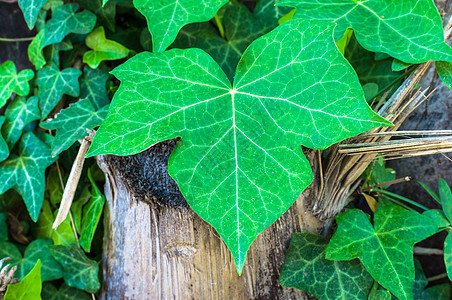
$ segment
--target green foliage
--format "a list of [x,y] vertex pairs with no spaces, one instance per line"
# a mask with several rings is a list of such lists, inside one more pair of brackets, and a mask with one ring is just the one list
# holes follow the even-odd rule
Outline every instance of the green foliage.
[[[388,126],[389,122],[375,114],[364,101],[361,89],[352,70],[338,51],[331,37],[333,27],[324,23],[297,21],[285,24],[257,40],[246,50],[239,63],[232,88],[223,71],[204,51],[194,49],[182,50],[175,49],[161,53],[141,53],[116,69],[112,73],[123,82],[116,94],[109,114],[97,133],[88,154],[89,156],[105,153],[124,155],[138,153],[159,141],[182,136],[182,143],[173,153],[169,162],[169,171],[192,208],[205,220],[215,227],[233,254],[238,272],[241,273],[247,251],[255,237],[287,210],[301,191],[312,182],[312,171],[298,144],[312,148],[323,149],[341,140],[378,126]],[[276,187],[267,175],[271,174],[280,181]],[[212,164],[216,157],[223,157],[222,165]],[[330,85],[341,77],[341,85]],[[328,60],[318,56],[319,48]],[[319,97],[326,100],[322,103],[315,101]],[[280,60],[271,60],[278,55]],[[151,65],[153,72],[147,73]]]
[[365,49],[375,52],[383,52],[406,63],[419,63],[432,60],[452,61],[452,49],[444,41],[442,21],[433,1],[427,0],[410,0],[406,1],[378,0],[359,1],[341,0],[278,0],[277,5],[289,6],[298,8],[294,18],[300,18],[333,22],[337,24],[335,35],[336,40],[340,39],[348,27],[353,28],[358,41]]
[[10,257],[13,259],[9,262],[13,266],[17,266],[17,270],[15,273],[16,277],[22,280],[34,267],[39,259],[42,263],[41,281],[45,281],[58,279],[63,277],[63,268],[52,256],[49,251],[49,246],[53,245],[52,241],[45,239],[36,239],[27,246],[23,258],[20,251],[14,244],[7,242],[0,242],[0,260],[6,257]]
[[22,282],[11,285],[8,285],[4,298],[4,300],[40,300],[41,298],[40,294],[42,289],[41,276],[41,262],[39,259],[36,264],[30,272],[23,278]]
[[85,292],[75,288],[70,287],[63,283],[58,290],[53,284],[48,283],[44,283],[42,289],[41,298],[47,300],[90,300],[93,298]]
[[[9,153],[8,145],[7,144],[3,137],[0,134],[0,162],[4,160],[8,157]],[[0,129],[5,121],[5,117],[4,116],[0,116]]]
[[168,0],[164,1],[144,0],[134,0],[133,3],[137,10],[147,18],[149,32],[152,34],[153,48],[153,52],[162,52],[173,42],[176,37],[178,32],[184,25],[197,22],[203,22],[212,19],[221,7],[229,1],[227,0]]
[[328,242],[328,238],[310,233],[295,233],[292,237],[289,249],[285,252],[285,261],[280,276],[280,282],[282,286],[298,288],[313,295],[318,299],[365,299],[374,281],[359,260],[345,261],[333,261],[325,259],[325,253]]
[[23,136],[19,146],[19,155],[12,154],[7,160],[0,163],[0,180],[3,184],[0,187],[0,194],[5,193],[8,189],[13,188],[23,197],[31,218],[36,222],[43,202],[45,183],[45,169],[55,161],[58,157],[52,157],[49,147],[35,136],[32,132],[26,132]]
[[107,92],[106,87],[106,83],[109,77],[108,73],[100,68],[94,70],[87,66],[83,69],[83,75],[80,80],[80,98],[88,98],[96,110],[96,111],[100,109],[110,103]]
[[63,94],[66,94],[75,97],[79,96],[80,91],[78,79],[82,73],[81,71],[73,68],[68,68],[61,71],[56,67],[46,67],[39,70],[36,82],[39,87],[39,91],[38,95],[39,99],[39,104],[41,111],[42,119],[45,119],[52,110],[53,110],[60,100]]
[[43,51],[45,39],[45,30],[41,30],[35,37],[30,44],[28,50],[28,55],[29,59],[33,64],[35,66],[36,70],[38,70],[46,64],[46,61],[43,54]]
[[114,1],[107,4],[109,5],[102,4],[102,0],[79,0],[78,2],[85,8],[95,13],[98,18],[99,22],[111,31],[115,32],[115,25],[116,5]]
[[86,39],[86,45],[94,51],[85,52],[83,56],[83,62],[87,63],[91,68],[95,69],[99,66],[102,61],[109,60],[115,60],[127,57],[129,49],[114,41],[106,39],[104,29],[103,27],[99,27],[89,34]]
[[336,217],[338,228],[331,240],[326,251],[326,259],[347,260],[356,258],[360,259],[373,278],[397,297],[401,299],[412,299],[413,295],[411,288],[414,282],[414,265],[412,252],[414,244],[428,237],[436,232],[436,227],[431,223],[429,218],[413,211],[409,211],[395,205],[380,207],[374,215],[374,226],[372,226],[367,215],[360,210],[354,209],[341,214]]
[[413,290],[414,300],[450,300],[450,285],[446,283],[447,284],[442,284],[434,286],[427,288],[428,282],[426,277],[419,262],[415,259],[415,281],[413,286]]
[[29,94],[30,88],[28,82],[30,80],[34,77],[34,72],[31,70],[24,70],[18,73],[15,66],[13,62],[7,61],[0,65],[0,108],[4,106],[6,102],[10,97],[13,92],[17,93],[18,95],[25,96]]
[[436,62],[436,69],[440,78],[448,88],[452,90],[452,63],[450,62],[449,62],[440,61]]
[[98,266],[96,262],[87,258],[81,249],[76,245],[72,244],[70,247],[61,245],[51,246],[50,251],[53,256],[64,268],[64,281],[69,286],[84,290],[90,293],[96,293],[100,287],[100,284],[98,278]]
[[47,1],[48,0],[19,0],[18,2],[19,6],[23,12],[24,16],[24,18],[30,30],[34,28],[37,17],[39,12],[44,5]]

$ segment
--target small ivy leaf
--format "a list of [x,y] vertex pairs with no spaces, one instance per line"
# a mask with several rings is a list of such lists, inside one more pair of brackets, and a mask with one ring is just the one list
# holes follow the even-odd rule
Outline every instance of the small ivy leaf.
[[428,281],[424,273],[421,265],[418,260],[415,260],[415,281],[413,285],[413,290],[414,300],[450,300],[450,285],[446,283],[446,284],[437,285],[426,289],[427,285],[428,285]]
[[21,282],[15,284],[11,284],[7,286],[6,292],[4,296],[4,300],[20,300],[41,299],[42,282],[41,281],[41,262],[39,259],[32,270],[25,276]]
[[[51,232],[51,238],[53,241],[55,245],[64,245],[68,246],[76,242],[75,234],[71,225],[69,214],[64,221],[60,224],[56,230],[52,229]],[[53,221],[55,220],[59,210],[55,210],[53,216]]]
[[83,34],[87,34],[92,31],[96,23],[96,16],[91,12],[87,10],[77,13],[79,6],[78,4],[68,4],[57,7],[52,13],[52,19],[47,22],[45,29],[44,47],[53,44],[62,42],[65,37],[70,33]]
[[375,214],[373,228],[368,217],[362,210],[353,209],[337,216],[338,229],[332,238],[326,250],[326,258],[334,260],[347,260],[359,258],[368,271],[376,281],[400,299],[412,299],[413,295],[411,288],[414,282],[414,275],[413,250],[414,244],[428,237],[436,232],[436,227],[429,218],[414,211],[409,211],[395,205],[380,207]]
[[[373,98],[381,89],[386,88],[402,75],[402,72],[393,72],[391,68],[393,59],[391,58],[376,60],[375,53],[365,50],[358,42],[353,35],[345,51],[345,56],[355,70],[362,85],[374,83],[378,86],[377,91],[370,94],[366,99]],[[379,183],[385,182],[383,180]]]
[[439,196],[441,201],[442,209],[445,215],[451,224],[452,224],[452,193],[450,188],[447,183],[444,179],[440,178],[439,181]]
[[51,246],[50,251],[54,257],[54,258],[62,264],[64,269],[64,281],[69,286],[84,290],[90,293],[95,293],[99,290],[100,286],[98,278],[98,266],[96,262],[86,257],[82,250],[77,245],[73,244],[69,247],[61,245]]
[[35,66],[36,70],[40,70],[46,63],[46,61],[44,57],[43,52],[45,37],[45,30],[41,30],[34,38],[30,44],[28,48],[28,55],[29,59],[33,64]]
[[86,45],[95,51],[87,51],[83,56],[83,62],[88,64],[91,68],[96,69],[102,61],[109,60],[115,60],[127,57],[129,49],[114,41],[106,39],[104,29],[102,26],[97,28],[86,37]]
[[32,30],[33,29],[39,12],[44,5],[47,1],[48,0],[18,0],[18,4],[22,11],[24,15],[24,18],[30,30]]
[[96,111],[100,109],[106,105],[110,103],[107,92],[106,83],[110,76],[108,73],[100,68],[96,69],[92,69],[86,65],[83,71],[83,75],[80,80],[80,97],[89,99],[96,110]]
[[81,194],[76,201],[73,202],[71,206],[71,210],[74,222],[76,229],[79,234],[82,232],[81,227],[83,206],[89,201],[92,196],[92,195],[88,187],[89,186],[85,186]]
[[40,119],[41,115],[38,105],[39,97],[33,96],[28,99],[28,100],[24,97],[15,97],[13,101],[9,104],[6,110],[5,115],[6,120],[4,124],[1,128],[1,132],[6,141],[10,150],[13,148],[16,143],[20,138],[25,127],[32,122]]
[[108,111],[109,105],[105,106],[98,111],[96,111],[90,100],[86,98],[72,104],[68,108],[64,109],[53,119],[40,123],[40,126],[45,129],[52,130],[56,129],[56,135],[52,145],[52,155],[56,156],[63,151],[66,150],[78,140],[87,136],[87,129],[92,129],[95,127],[100,125],[106,116]]
[[52,157],[50,149],[45,143],[40,140],[31,132],[27,132],[23,136],[19,146],[19,156],[15,155],[11,155],[8,159],[0,163],[0,182],[3,182],[0,186],[0,195],[11,188],[15,189],[23,198],[33,221],[37,221],[44,197],[45,179],[45,169],[50,165],[56,161],[57,157]]
[[[171,47],[180,49],[193,48],[199,48],[207,52],[222,68],[228,77],[230,81],[233,81],[237,65],[243,53],[250,44],[259,37],[269,32],[277,26],[277,21],[272,23],[272,19],[268,20],[256,16],[256,14],[267,15],[272,13],[277,15],[279,11],[271,11],[271,7],[276,8],[273,4],[269,5],[269,1],[265,0],[260,7],[255,8],[253,15],[246,6],[240,3],[231,3],[221,9],[225,37],[218,36],[218,30],[212,26],[210,22],[191,24],[181,29],[177,38]],[[283,6],[278,8],[285,9]]]
[[43,286],[41,295],[42,299],[49,300],[92,300],[91,296],[85,292],[75,288],[70,287],[64,283],[60,287],[58,290],[53,284],[49,283],[44,283]]
[[[3,138],[1,134],[0,135],[0,162],[6,159],[9,155],[9,150],[8,145],[4,138]],[[3,124],[5,121],[5,116],[0,116],[0,129],[1,129]]]
[[293,287],[307,292],[313,295],[318,299],[366,299],[374,281],[359,260],[345,261],[333,261],[325,259],[325,252],[328,242],[328,238],[310,233],[294,233],[291,240],[289,248],[286,252],[284,264],[280,276],[280,285],[287,287]]
[[336,41],[340,38],[348,27],[353,28],[358,42],[366,49],[373,52],[384,52],[406,63],[420,63],[431,60],[452,61],[452,48],[445,43],[441,18],[432,0],[412,0],[408,1],[378,0],[360,1],[338,0],[279,0],[276,4],[298,8],[294,18],[300,18],[333,22],[338,24],[335,33]]
[[446,268],[447,274],[450,280],[452,280],[452,231],[448,231],[448,233],[444,242],[444,260]]
[[50,239],[52,235],[52,226],[54,221],[54,217],[48,200],[44,200],[42,207],[42,210],[39,216],[37,223],[31,228],[33,235],[36,239]]
[[214,17],[217,12],[229,0],[166,0],[162,1],[148,0],[134,0],[133,3],[137,10],[144,15],[147,21],[149,31],[152,35],[153,47],[153,52],[163,52],[175,39],[179,31],[183,26],[191,23],[208,21]]
[[7,61],[0,65],[0,108],[4,106],[14,91],[17,95],[25,96],[29,94],[30,88],[28,82],[30,80],[34,77],[34,71],[27,69],[22,71],[18,73],[14,64],[12,61]]
[[439,76],[443,82],[448,88],[452,90],[452,63],[450,62],[439,61],[437,62],[436,63],[436,69]]
[[66,94],[75,97],[79,96],[80,91],[78,79],[82,73],[81,71],[73,68],[68,68],[61,71],[55,67],[47,67],[40,69],[36,82],[39,87],[38,95],[39,99],[39,104],[41,111],[41,118],[43,121],[59,102],[63,94]]
[[0,259],[7,257],[11,257],[14,259],[8,262],[13,266],[18,266],[15,275],[21,280],[31,271],[38,260],[41,260],[43,264],[42,269],[42,281],[55,280],[63,277],[63,268],[52,256],[49,251],[49,246],[53,245],[52,241],[47,239],[37,239],[30,243],[25,250],[24,258],[18,249],[14,244],[7,242],[0,242]]
[[338,50],[332,38],[333,26],[325,23],[299,20],[284,24],[253,42],[243,55],[238,65],[233,87],[217,63],[204,51],[197,49],[174,49],[161,53],[144,52],[133,57],[112,72],[122,83],[115,94],[109,114],[97,132],[87,156],[106,153],[124,155],[139,153],[157,142],[178,137],[183,137],[169,159],[169,172],[194,211],[215,228],[228,246],[235,260],[237,271],[241,273],[249,247],[257,235],[279,218],[293,203],[299,195],[312,181],[312,171],[299,145],[317,149],[323,149],[339,141],[376,127],[392,125],[371,110],[364,100],[361,87],[353,70]]
[[95,13],[98,18],[100,24],[104,25],[108,29],[113,32],[115,32],[115,27],[116,5],[113,1],[106,5],[100,0],[78,0],[79,3],[85,8]]
[[88,176],[92,186],[92,196],[89,202],[84,206],[83,211],[83,217],[81,225],[81,235],[79,241],[81,246],[87,253],[90,252],[92,240],[102,213],[103,207],[105,203],[105,197],[98,188],[91,175],[91,171],[92,170],[88,169]]

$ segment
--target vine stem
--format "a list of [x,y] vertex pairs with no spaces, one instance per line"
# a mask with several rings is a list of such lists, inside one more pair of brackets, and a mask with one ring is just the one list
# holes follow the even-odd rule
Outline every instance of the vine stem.
[[449,277],[448,276],[447,273],[443,273],[441,274],[427,278],[427,281],[430,282],[445,278]]
[[21,42],[32,41],[35,37],[18,38],[4,38],[0,37],[0,42]]

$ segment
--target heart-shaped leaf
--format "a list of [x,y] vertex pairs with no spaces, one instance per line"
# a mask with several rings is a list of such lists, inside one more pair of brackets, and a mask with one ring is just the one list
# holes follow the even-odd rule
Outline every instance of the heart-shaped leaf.
[[414,282],[415,274],[413,258],[413,248],[415,243],[420,241],[435,233],[437,228],[430,218],[413,211],[409,211],[396,205],[381,206],[374,215],[374,228],[370,222],[368,216],[360,210],[354,209],[348,211],[337,216],[338,229],[330,241],[326,251],[326,258],[334,260],[347,260],[359,258],[373,278],[390,291],[397,297],[401,299],[413,299],[412,287]]
[[0,186],[0,195],[11,188],[15,189],[23,198],[32,220],[36,222],[44,199],[45,177],[45,169],[55,161],[58,157],[52,157],[50,149],[45,143],[40,140],[31,132],[27,132],[23,136],[19,146],[19,156],[15,155],[11,155],[8,159],[0,163],[0,182],[3,182]]
[[404,1],[382,0],[285,0],[278,0],[277,5],[289,6],[298,8],[294,18],[329,21],[339,24],[335,32],[336,40],[340,39],[348,27],[353,28],[358,42],[366,49],[373,52],[384,52],[406,63],[420,63],[430,60],[452,61],[452,48],[445,44],[441,18],[432,0],[408,0]]
[[99,129],[87,156],[105,153],[124,155],[139,153],[157,142],[178,137],[183,137],[169,159],[169,172],[192,208],[216,229],[232,252],[238,272],[242,271],[247,251],[255,237],[271,224],[288,209],[299,195],[312,182],[312,170],[299,144],[316,149],[323,149],[339,141],[378,126],[386,126],[391,124],[373,112],[365,102],[360,85],[352,68],[338,50],[332,39],[333,26],[322,22],[310,22],[300,20],[287,23],[255,41],[245,52],[238,66],[233,87],[217,63],[206,53],[198,49],[172,50],[161,53],[141,53],[114,70],[113,74],[122,82],[114,97],[108,116]]
[[133,3],[137,10],[146,17],[149,31],[152,35],[153,47],[153,52],[162,52],[174,41],[179,31],[184,25],[197,22],[203,22],[212,19],[221,7],[229,1],[227,0],[163,0],[159,1],[151,0],[134,0]]
[[372,277],[358,260],[346,261],[333,261],[325,259],[325,252],[328,245],[328,238],[310,233],[294,233],[291,240],[289,248],[285,254],[285,261],[280,276],[280,282],[282,286],[293,287],[307,292],[313,295],[318,299],[366,299],[374,281]]
[[48,0],[18,0],[18,4],[22,11],[24,15],[25,20],[30,30],[34,28],[37,17],[39,12],[44,5]]
[[20,71],[18,74],[15,65],[12,61],[7,61],[0,65],[0,108],[4,106],[14,91],[17,95],[25,96],[29,94],[30,88],[28,82],[30,80],[34,77],[34,72],[28,69]]

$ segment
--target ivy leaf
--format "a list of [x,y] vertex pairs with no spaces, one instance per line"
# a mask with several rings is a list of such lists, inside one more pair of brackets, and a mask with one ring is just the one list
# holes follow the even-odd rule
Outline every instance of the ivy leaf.
[[55,118],[40,124],[42,128],[51,130],[56,129],[56,135],[52,145],[52,155],[55,156],[67,149],[78,140],[87,136],[87,129],[92,129],[95,127],[100,125],[106,116],[108,111],[108,105],[103,107],[99,111],[95,111],[94,107],[89,99],[85,98],[71,105],[67,108],[62,110]]
[[442,21],[433,1],[429,0],[412,0],[406,1],[380,0],[359,1],[341,0],[279,0],[276,4],[298,8],[294,18],[329,21],[339,24],[335,32],[336,40],[340,39],[348,27],[352,27],[359,43],[366,49],[373,52],[384,52],[406,63],[420,63],[430,60],[452,61],[452,50],[444,41]]
[[53,246],[49,249],[55,259],[63,265],[64,271],[64,281],[69,286],[84,290],[90,293],[96,293],[100,287],[100,284],[98,278],[98,266],[96,262],[89,259],[77,245],[73,244],[69,247],[61,245]]
[[449,231],[444,242],[444,260],[447,274],[450,280],[452,280],[452,232],[450,231]]
[[65,37],[70,33],[83,34],[87,34],[92,31],[96,23],[96,16],[91,12],[87,10],[77,13],[76,12],[80,5],[73,3],[75,4],[68,4],[57,7],[52,13],[52,19],[47,22],[45,29],[44,47],[53,44],[62,42]]
[[44,44],[45,40],[45,30],[41,30],[34,38],[30,44],[28,48],[28,55],[29,59],[33,64],[37,70],[41,69],[46,63],[43,53]]
[[285,261],[280,276],[280,285],[287,287],[293,287],[307,292],[313,295],[318,299],[365,299],[371,288],[374,280],[358,260],[348,261],[331,261],[325,259],[325,252],[328,242],[328,238],[310,233],[294,233],[291,240],[289,248],[285,254]]
[[92,186],[92,196],[90,200],[83,209],[83,217],[81,225],[81,235],[79,241],[81,246],[86,252],[90,252],[91,244],[95,232],[102,213],[103,207],[105,203],[105,197],[98,188],[91,175],[91,171],[92,170],[88,169],[88,176]]
[[97,111],[101,108],[110,103],[110,101],[107,94],[106,83],[110,75],[105,71],[101,69],[92,69],[86,65],[83,71],[83,75],[80,80],[80,98],[88,98]]
[[78,233],[79,233],[83,232],[81,231],[82,215],[83,207],[90,199],[92,195],[90,191],[89,190],[88,186],[85,186],[81,194],[76,201],[75,200],[71,206],[71,210],[75,226]]
[[115,60],[127,57],[129,49],[114,41],[106,39],[104,29],[102,26],[97,28],[87,36],[86,41],[86,45],[95,51],[87,51],[83,56],[83,62],[88,64],[91,68],[96,69],[102,61],[107,60]]
[[436,62],[436,69],[440,78],[447,87],[452,90],[452,63],[450,62],[449,62],[440,61]]
[[43,286],[41,295],[42,299],[49,300],[90,300],[93,298],[88,294],[78,289],[70,287],[64,283],[62,284],[58,290],[53,284],[49,283],[44,283]]
[[59,173],[58,175],[58,170],[54,169],[53,169],[48,173],[47,178],[47,196],[46,198],[50,199],[50,203],[55,207],[62,201],[62,197],[64,192],[64,190],[61,183]]
[[254,16],[264,21],[267,25],[273,29],[279,25],[278,21],[281,18],[293,9],[290,7],[279,6],[275,6],[275,0],[259,0],[253,12]]
[[[228,77],[230,81],[233,81],[237,65],[243,53],[250,44],[256,39],[272,30],[278,25],[277,21],[273,22],[270,20],[260,18],[257,15],[265,16],[271,12],[268,6],[269,1],[265,0],[262,6],[256,7],[253,15],[246,6],[240,3],[230,4],[222,9],[222,18],[225,36],[224,38],[218,35],[218,30],[212,26],[209,22],[192,24],[184,27],[180,32],[176,40],[172,45],[173,48],[198,48],[202,49],[212,56],[215,61],[220,65]],[[275,8],[273,3],[271,7]],[[273,13],[279,13],[274,11]]]
[[98,18],[100,23],[113,32],[115,31],[115,24],[116,6],[114,2],[112,2],[105,6],[106,3],[102,3],[102,0],[78,0],[79,3],[85,8],[95,13]]
[[33,29],[39,12],[44,5],[47,1],[48,0],[18,0],[18,4],[22,11],[24,15],[25,20],[30,30],[32,30]]
[[16,277],[22,280],[33,268],[38,260],[42,261],[43,264],[42,269],[42,281],[53,280],[58,279],[63,277],[63,268],[52,256],[49,251],[49,246],[53,245],[52,241],[47,239],[38,239],[31,242],[26,249],[23,257],[19,250],[14,244],[7,242],[0,242],[0,259],[7,257],[13,258],[13,260],[9,262],[10,264],[18,267],[15,273]]
[[452,192],[446,181],[440,177],[439,182],[439,196],[441,201],[442,209],[445,215],[451,224],[452,224]]
[[14,64],[12,61],[7,61],[0,65],[0,108],[4,106],[14,91],[17,95],[25,96],[29,94],[30,88],[28,82],[30,80],[34,77],[34,71],[27,69],[22,71],[18,73]]
[[380,207],[375,214],[373,228],[368,217],[362,210],[353,209],[337,216],[338,229],[332,238],[326,250],[326,258],[336,260],[350,260],[358,257],[374,279],[400,299],[413,299],[413,294],[411,288],[414,282],[415,273],[413,259],[413,250],[414,244],[426,238],[436,232],[436,228],[429,218],[414,211],[409,211],[395,205]]
[[52,157],[50,149],[46,144],[39,139],[31,132],[27,132],[23,136],[19,146],[19,156],[13,154],[6,160],[0,163],[0,180],[3,184],[0,185],[0,195],[11,188],[15,189],[23,198],[33,221],[37,221],[44,197],[45,179],[45,169],[54,162],[56,161],[57,157]]
[[[71,225],[69,214],[64,221],[60,224],[56,230],[52,229],[51,232],[51,237],[55,245],[71,245],[72,243],[76,243],[76,240],[74,234],[75,234]],[[53,221],[55,220],[58,212],[58,210],[57,209],[54,213],[53,217]]]
[[444,284],[434,286],[426,289],[427,285],[428,285],[428,281],[422,269],[422,267],[419,261],[415,260],[415,281],[413,286],[413,290],[414,300],[450,300],[450,285],[446,283]]
[[20,300],[41,299],[40,295],[42,290],[41,275],[41,262],[39,259],[36,264],[27,276],[20,282],[15,284],[11,284],[7,286],[6,292],[4,296],[4,300]]
[[41,111],[42,119],[45,119],[58,103],[64,93],[65,94],[75,97],[79,96],[80,89],[78,79],[82,72],[79,70],[72,68],[68,68],[61,71],[56,67],[44,67],[38,73],[38,77],[36,82],[39,87],[38,96],[40,100],[39,104]]
[[52,226],[54,221],[54,217],[48,200],[44,200],[42,207],[42,210],[39,216],[37,223],[31,228],[33,235],[36,239],[51,239],[52,229],[53,231]]
[[105,6],[108,2],[110,0],[102,0],[102,6]]
[[144,15],[147,20],[149,32],[152,34],[153,48],[153,52],[163,52],[175,39],[179,31],[183,26],[191,23],[208,21],[214,17],[217,12],[229,0],[166,0],[162,1],[148,0],[134,0],[133,3],[137,10]]
[[[114,97],[109,114],[96,134],[87,156],[105,153],[124,155],[139,153],[157,142],[178,137],[183,137],[169,159],[169,172],[192,208],[217,230],[231,251],[236,263],[237,271],[241,273],[248,248],[257,235],[270,225],[290,207],[299,195],[312,182],[312,171],[299,144],[321,150],[339,141],[378,126],[385,126],[391,124],[373,112],[365,102],[362,91],[354,71],[338,50],[332,39],[333,26],[325,23],[300,21],[286,23],[252,43],[245,52],[238,66],[233,88],[222,70],[209,55],[199,49],[171,50],[161,53],[144,52],[135,56],[111,72],[122,82]],[[324,56],[319,56],[320,49]]]
[[20,138],[25,127],[32,122],[40,119],[41,115],[38,105],[39,97],[33,96],[28,99],[28,100],[24,97],[15,97],[13,101],[9,104],[5,112],[5,116],[6,120],[4,124],[1,128],[1,132],[6,141],[10,150],[11,150],[16,143]]
[[[7,144],[1,134],[0,135],[0,162],[6,159],[9,155],[9,149]],[[2,126],[5,120],[5,116],[0,116],[0,128],[2,128]]]

